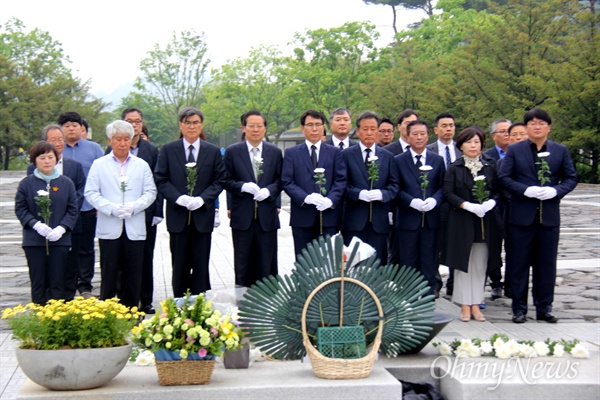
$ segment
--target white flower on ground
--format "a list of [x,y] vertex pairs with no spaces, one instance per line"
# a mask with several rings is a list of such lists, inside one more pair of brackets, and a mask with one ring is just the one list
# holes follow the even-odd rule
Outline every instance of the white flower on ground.
[[500,359],[509,359],[512,355],[510,351],[508,343],[504,343],[497,348],[496,349],[496,357]]
[[143,350],[145,351],[140,352],[137,357],[135,361],[135,365],[146,366],[151,366],[155,365],[155,359],[154,355],[151,351],[147,350]]
[[49,196],[49,192],[45,190],[38,190],[37,193],[38,196]]
[[550,154],[550,152],[540,152],[536,155],[540,158],[545,158],[549,156]]
[[187,168],[193,168],[197,165],[196,164],[195,162],[188,162],[190,163],[186,163],[185,166]]
[[510,354],[510,356],[517,355],[519,350],[519,343],[513,339],[511,339],[505,343],[505,345]]
[[535,351],[538,356],[543,357],[548,355],[550,350],[546,343],[538,341],[534,343],[533,347]]
[[571,350],[571,355],[575,358],[589,358],[589,352],[581,343],[577,343]]
[[431,171],[433,168],[429,165],[423,165],[419,167],[419,170],[424,172]]
[[493,346],[493,347],[497,352],[499,348],[504,345],[505,342],[500,338],[498,338],[494,341]]
[[458,356],[462,356],[469,357],[470,351],[471,351],[473,346],[474,346],[471,340],[472,339],[461,339],[461,343],[455,351],[456,355]]
[[484,355],[491,354],[494,349],[491,344],[490,341],[482,341],[480,346],[481,350],[481,353]]
[[564,346],[561,344],[557,344],[554,346],[554,350],[553,353],[554,357],[562,357],[564,354]]
[[518,347],[518,354],[519,356],[527,358],[532,357],[536,357],[537,355],[533,347],[526,344],[519,344]]
[[452,349],[447,343],[443,342],[444,343],[441,343],[439,347],[439,351],[440,355],[445,356],[450,356],[453,354],[453,350]]
[[475,358],[477,357],[481,357],[481,348],[475,345],[474,345],[468,350],[469,357]]
[[325,172],[325,168],[315,168],[314,171],[315,174],[321,174]]

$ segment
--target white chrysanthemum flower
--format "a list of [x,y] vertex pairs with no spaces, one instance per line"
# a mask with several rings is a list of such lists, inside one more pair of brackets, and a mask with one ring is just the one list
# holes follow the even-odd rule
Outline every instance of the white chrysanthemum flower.
[[533,347],[537,355],[541,357],[547,356],[549,353],[549,348],[547,344],[546,343],[538,341],[534,343]]
[[315,174],[321,174],[325,172],[325,169],[323,168],[315,168],[314,171]]
[[490,341],[482,341],[480,346],[481,350],[481,353],[485,355],[492,353],[494,349]]
[[263,158],[259,156],[255,156],[253,159],[255,163],[263,163]]
[[582,345],[584,344],[578,343],[571,350],[571,355],[575,358],[589,358],[589,352],[585,346]]
[[518,352],[519,356],[527,358],[532,357],[536,357],[537,355],[533,347],[526,344],[519,344],[518,347],[519,348]]
[[554,350],[553,353],[554,357],[562,357],[564,354],[564,346],[561,344],[557,344],[554,346]]
[[477,357],[481,357],[481,348],[475,345],[472,345],[468,352],[469,356],[470,357],[475,358]]
[[512,355],[508,344],[506,343],[505,343],[496,348],[496,357],[500,359],[509,359]]
[[49,196],[49,192],[45,190],[38,190],[37,193],[38,196]]
[[505,342],[501,338],[497,338],[494,342],[493,344],[493,348],[497,351],[499,348],[503,346]]
[[439,351],[440,355],[445,356],[450,356],[453,354],[453,350],[452,349],[447,343],[443,342],[444,343],[441,343],[439,347]]
[[475,181],[483,181],[487,178],[483,175],[479,175],[475,177],[474,180]]
[[513,339],[511,339],[505,343],[505,345],[511,356],[516,355],[518,354],[519,348],[519,344]]
[[550,152],[541,152],[537,153],[537,155],[539,158],[545,158],[549,156],[550,154]]
[[194,168],[196,166],[196,162],[188,162],[190,163],[186,163],[185,166],[187,168]]
[[378,160],[378,157],[376,156],[371,156],[373,157],[369,157],[367,161],[370,162],[374,162]]
[[127,176],[122,176],[119,178],[119,182],[122,183],[128,183],[129,179],[129,177]]
[[433,168],[429,165],[423,165],[419,167],[419,170],[425,172],[431,171]]

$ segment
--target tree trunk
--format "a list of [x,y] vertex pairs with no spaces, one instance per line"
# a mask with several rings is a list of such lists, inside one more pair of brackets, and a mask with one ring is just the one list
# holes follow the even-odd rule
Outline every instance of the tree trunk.
[[593,151],[592,149],[592,173],[590,183],[595,184],[599,183],[598,174],[599,162],[599,158],[600,154],[599,154],[598,150],[594,149]]
[[8,145],[5,145],[4,148],[4,170],[8,170],[9,168],[10,149]]
[[396,9],[394,5],[391,5],[393,12],[393,24],[394,36],[396,36],[397,32],[396,22],[397,20],[397,16]]

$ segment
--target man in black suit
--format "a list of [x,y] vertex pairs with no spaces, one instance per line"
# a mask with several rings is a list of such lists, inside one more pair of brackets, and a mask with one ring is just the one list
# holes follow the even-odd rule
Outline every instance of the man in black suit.
[[[398,182],[399,190],[397,200],[396,236],[399,244],[402,248],[400,252],[400,265],[407,265],[415,268],[422,273],[430,288],[430,294],[437,292],[436,277],[438,267],[436,254],[437,250],[438,230],[441,224],[439,211],[443,198],[443,183],[445,172],[443,160],[440,156],[431,151],[426,149],[428,137],[428,124],[420,119],[412,122],[407,126],[409,150],[400,155],[394,157],[392,172],[394,179]],[[423,190],[422,185],[424,172],[420,169],[430,167],[427,173],[427,186]]]
[[380,146],[384,147],[392,143],[394,136],[394,125],[392,121],[388,118],[382,118],[379,123],[379,127],[377,143]]
[[[335,235],[339,230],[341,222],[342,200],[346,185],[346,167],[340,149],[322,142],[321,138],[324,130],[325,116],[321,112],[314,110],[306,110],[300,119],[301,127],[306,139],[304,143],[297,145],[286,150],[282,168],[282,187],[291,199],[290,223],[294,239],[295,255],[300,254],[307,244],[321,235]],[[321,168],[324,176],[325,182],[322,188],[317,185],[315,175],[315,168]]]
[[397,155],[401,154],[408,149],[409,145],[408,142],[407,127],[409,123],[418,119],[419,119],[418,115],[411,109],[406,109],[399,114],[397,120],[397,128],[400,134],[399,140],[392,143],[387,146],[385,146],[386,150],[390,151],[392,154]]
[[[65,142],[65,135],[60,125],[53,124],[45,126],[41,133],[41,139],[49,142],[56,148],[59,158],[55,167],[61,174],[69,178],[73,181],[77,195],[78,201],[78,210],[80,210],[84,199],[84,189],[86,180],[81,163],[71,159],[63,157],[63,153]],[[65,278],[64,287],[66,300],[72,300],[76,294],[79,274],[79,265],[76,263],[71,263],[67,262],[65,269]],[[27,171],[27,175],[31,175],[35,168],[35,164],[29,164]],[[81,222],[79,218],[73,230],[81,231]]]
[[325,141],[325,143],[339,148],[341,150],[357,145],[356,142],[350,140],[349,136],[351,129],[351,115],[349,110],[345,108],[336,108],[331,114],[329,124],[333,135]]
[[[387,238],[390,227],[388,215],[390,210],[389,203],[395,198],[398,188],[390,176],[393,157],[391,153],[376,144],[379,129],[378,116],[373,112],[367,111],[360,114],[356,122],[356,130],[360,140],[359,145],[347,149],[342,152],[347,171],[347,184],[344,199],[344,209],[342,223],[342,228],[345,244],[349,245],[353,237],[357,237],[375,248],[378,257],[383,265],[387,264]],[[371,180],[370,171],[377,167],[377,179]]]
[[[498,166],[498,161],[504,158],[510,139],[509,128],[511,125],[511,121],[502,117],[491,124],[489,129],[491,137],[494,142],[494,146],[483,153],[486,156],[492,159]],[[495,269],[488,274],[491,282],[490,284],[492,289],[491,294],[491,299],[493,300],[502,297],[502,287],[506,289],[509,285],[509,278],[505,271],[505,283],[502,282],[502,273],[501,269]],[[504,199],[501,195],[497,203],[498,211],[503,217],[505,214],[505,206]]]
[[[182,297],[188,289],[195,295],[210,289],[209,262],[215,211],[214,202],[222,190],[224,184],[225,170],[220,150],[218,147],[200,139],[204,116],[198,108],[186,107],[179,114],[179,127],[182,133],[182,138],[164,145],[161,149],[154,175],[158,190],[167,201],[166,210],[167,228],[170,234],[173,274],[172,281],[174,297]],[[188,170],[196,170],[196,178],[191,191],[188,191]]]
[[556,265],[560,224],[560,199],[573,190],[577,183],[577,174],[569,155],[567,147],[547,139],[551,128],[551,118],[545,110],[535,108],[525,113],[524,122],[527,127],[528,139],[509,146],[498,175],[503,185],[510,193],[509,235],[511,243],[519,243],[518,247],[511,245],[509,268],[511,282],[513,323],[526,323],[529,269],[532,268],[532,293],[536,311],[536,319],[552,323],[558,322],[558,318],[552,314],[552,307],[556,275]]
[[235,284],[240,286],[249,287],[257,281],[268,276],[277,274],[277,231],[280,226],[277,200],[281,191],[282,151],[276,146],[263,140],[267,130],[267,121],[260,112],[253,110],[242,115],[242,129],[245,134],[246,141],[233,144],[227,148],[224,159],[226,171],[226,188],[230,194],[232,239],[234,247]]

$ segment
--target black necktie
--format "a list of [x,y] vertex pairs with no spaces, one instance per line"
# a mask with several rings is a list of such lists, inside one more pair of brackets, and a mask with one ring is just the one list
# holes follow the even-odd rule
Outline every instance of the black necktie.
[[195,162],[194,156],[193,153],[193,149],[194,149],[193,145],[189,145],[188,149],[189,151],[189,152],[187,160],[188,163],[192,163]]
[[450,151],[449,150],[449,146],[446,146],[445,150],[446,164],[446,168],[450,165],[451,161]]
[[408,151],[410,147],[410,145],[406,145],[406,146],[403,151]]
[[371,149],[367,148],[365,150],[366,153],[365,158],[365,165],[368,170],[369,164],[370,164],[368,160],[370,157]]
[[340,142],[338,146],[339,146],[340,150],[344,150],[344,143],[342,142]]
[[417,160],[415,164],[417,168],[421,167],[423,165],[421,161],[421,157],[422,157],[421,155],[417,155],[415,156]]
[[316,169],[318,160],[317,159],[316,147],[317,146],[313,145],[311,147],[311,159],[313,167],[314,169],[315,167]]

